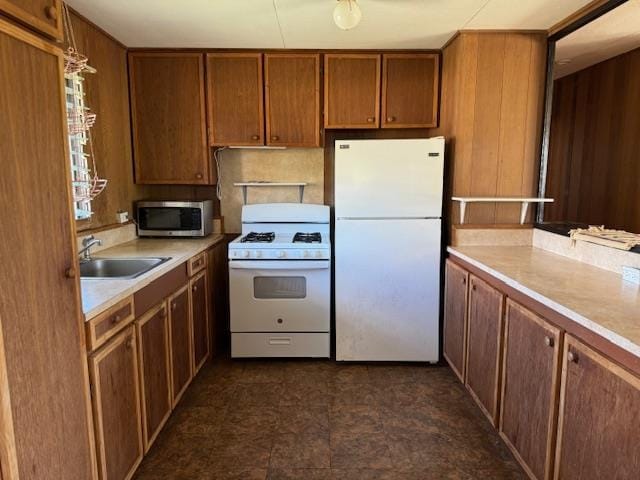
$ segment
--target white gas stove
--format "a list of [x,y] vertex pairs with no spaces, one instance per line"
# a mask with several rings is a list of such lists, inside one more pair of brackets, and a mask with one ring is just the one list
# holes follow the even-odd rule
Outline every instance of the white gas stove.
[[258,204],[244,206],[242,212],[242,235],[229,244],[230,305],[231,313],[232,357],[328,357],[330,353],[330,282],[331,274],[330,215],[328,206],[305,204]]

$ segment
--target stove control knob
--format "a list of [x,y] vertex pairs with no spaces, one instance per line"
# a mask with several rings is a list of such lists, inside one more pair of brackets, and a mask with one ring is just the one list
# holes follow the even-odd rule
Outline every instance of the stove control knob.
[[280,258],[285,258],[286,256],[286,252],[284,251],[280,251],[277,253],[277,257]]
[[245,258],[249,258],[251,254],[251,252],[247,250],[243,252],[244,259]]
[[303,253],[304,258],[308,258],[311,257],[311,252],[307,250],[306,249]]
[[262,252],[260,251],[256,251],[255,253],[255,257],[258,258],[262,258]]
[[316,251],[315,253],[315,257],[318,258],[322,258],[323,254],[322,255],[322,251]]

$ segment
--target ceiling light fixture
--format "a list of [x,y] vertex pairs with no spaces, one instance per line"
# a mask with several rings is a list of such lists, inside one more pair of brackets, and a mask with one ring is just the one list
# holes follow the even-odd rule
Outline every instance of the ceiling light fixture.
[[338,0],[338,3],[335,8],[333,14],[334,21],[339,28],[343,30],[348,30],[354,28],[360,23],[362,16],[361,10],[356,0]]

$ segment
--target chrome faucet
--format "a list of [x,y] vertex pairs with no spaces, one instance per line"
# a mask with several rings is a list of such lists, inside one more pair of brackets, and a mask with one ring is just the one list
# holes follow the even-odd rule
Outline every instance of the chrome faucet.
[[81,256],[84,261],[91,261],[90,250],[93,246],[98,245],[98,246],[102,245],[102,240],[96,239],[93,235],[89,235],[91,236],[84,237],[82,241],[83,248],[78,251],[78,255]]

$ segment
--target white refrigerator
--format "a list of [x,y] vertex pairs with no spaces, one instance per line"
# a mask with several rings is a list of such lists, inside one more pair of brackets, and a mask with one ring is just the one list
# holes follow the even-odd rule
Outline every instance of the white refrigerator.
[[335,142],[335,273],[336,359],[340,361],[408,361],[435,362],[439,360],[439,332],[442,208],[444,157],[444,137],[426,139],[368,140],[339,140]]

